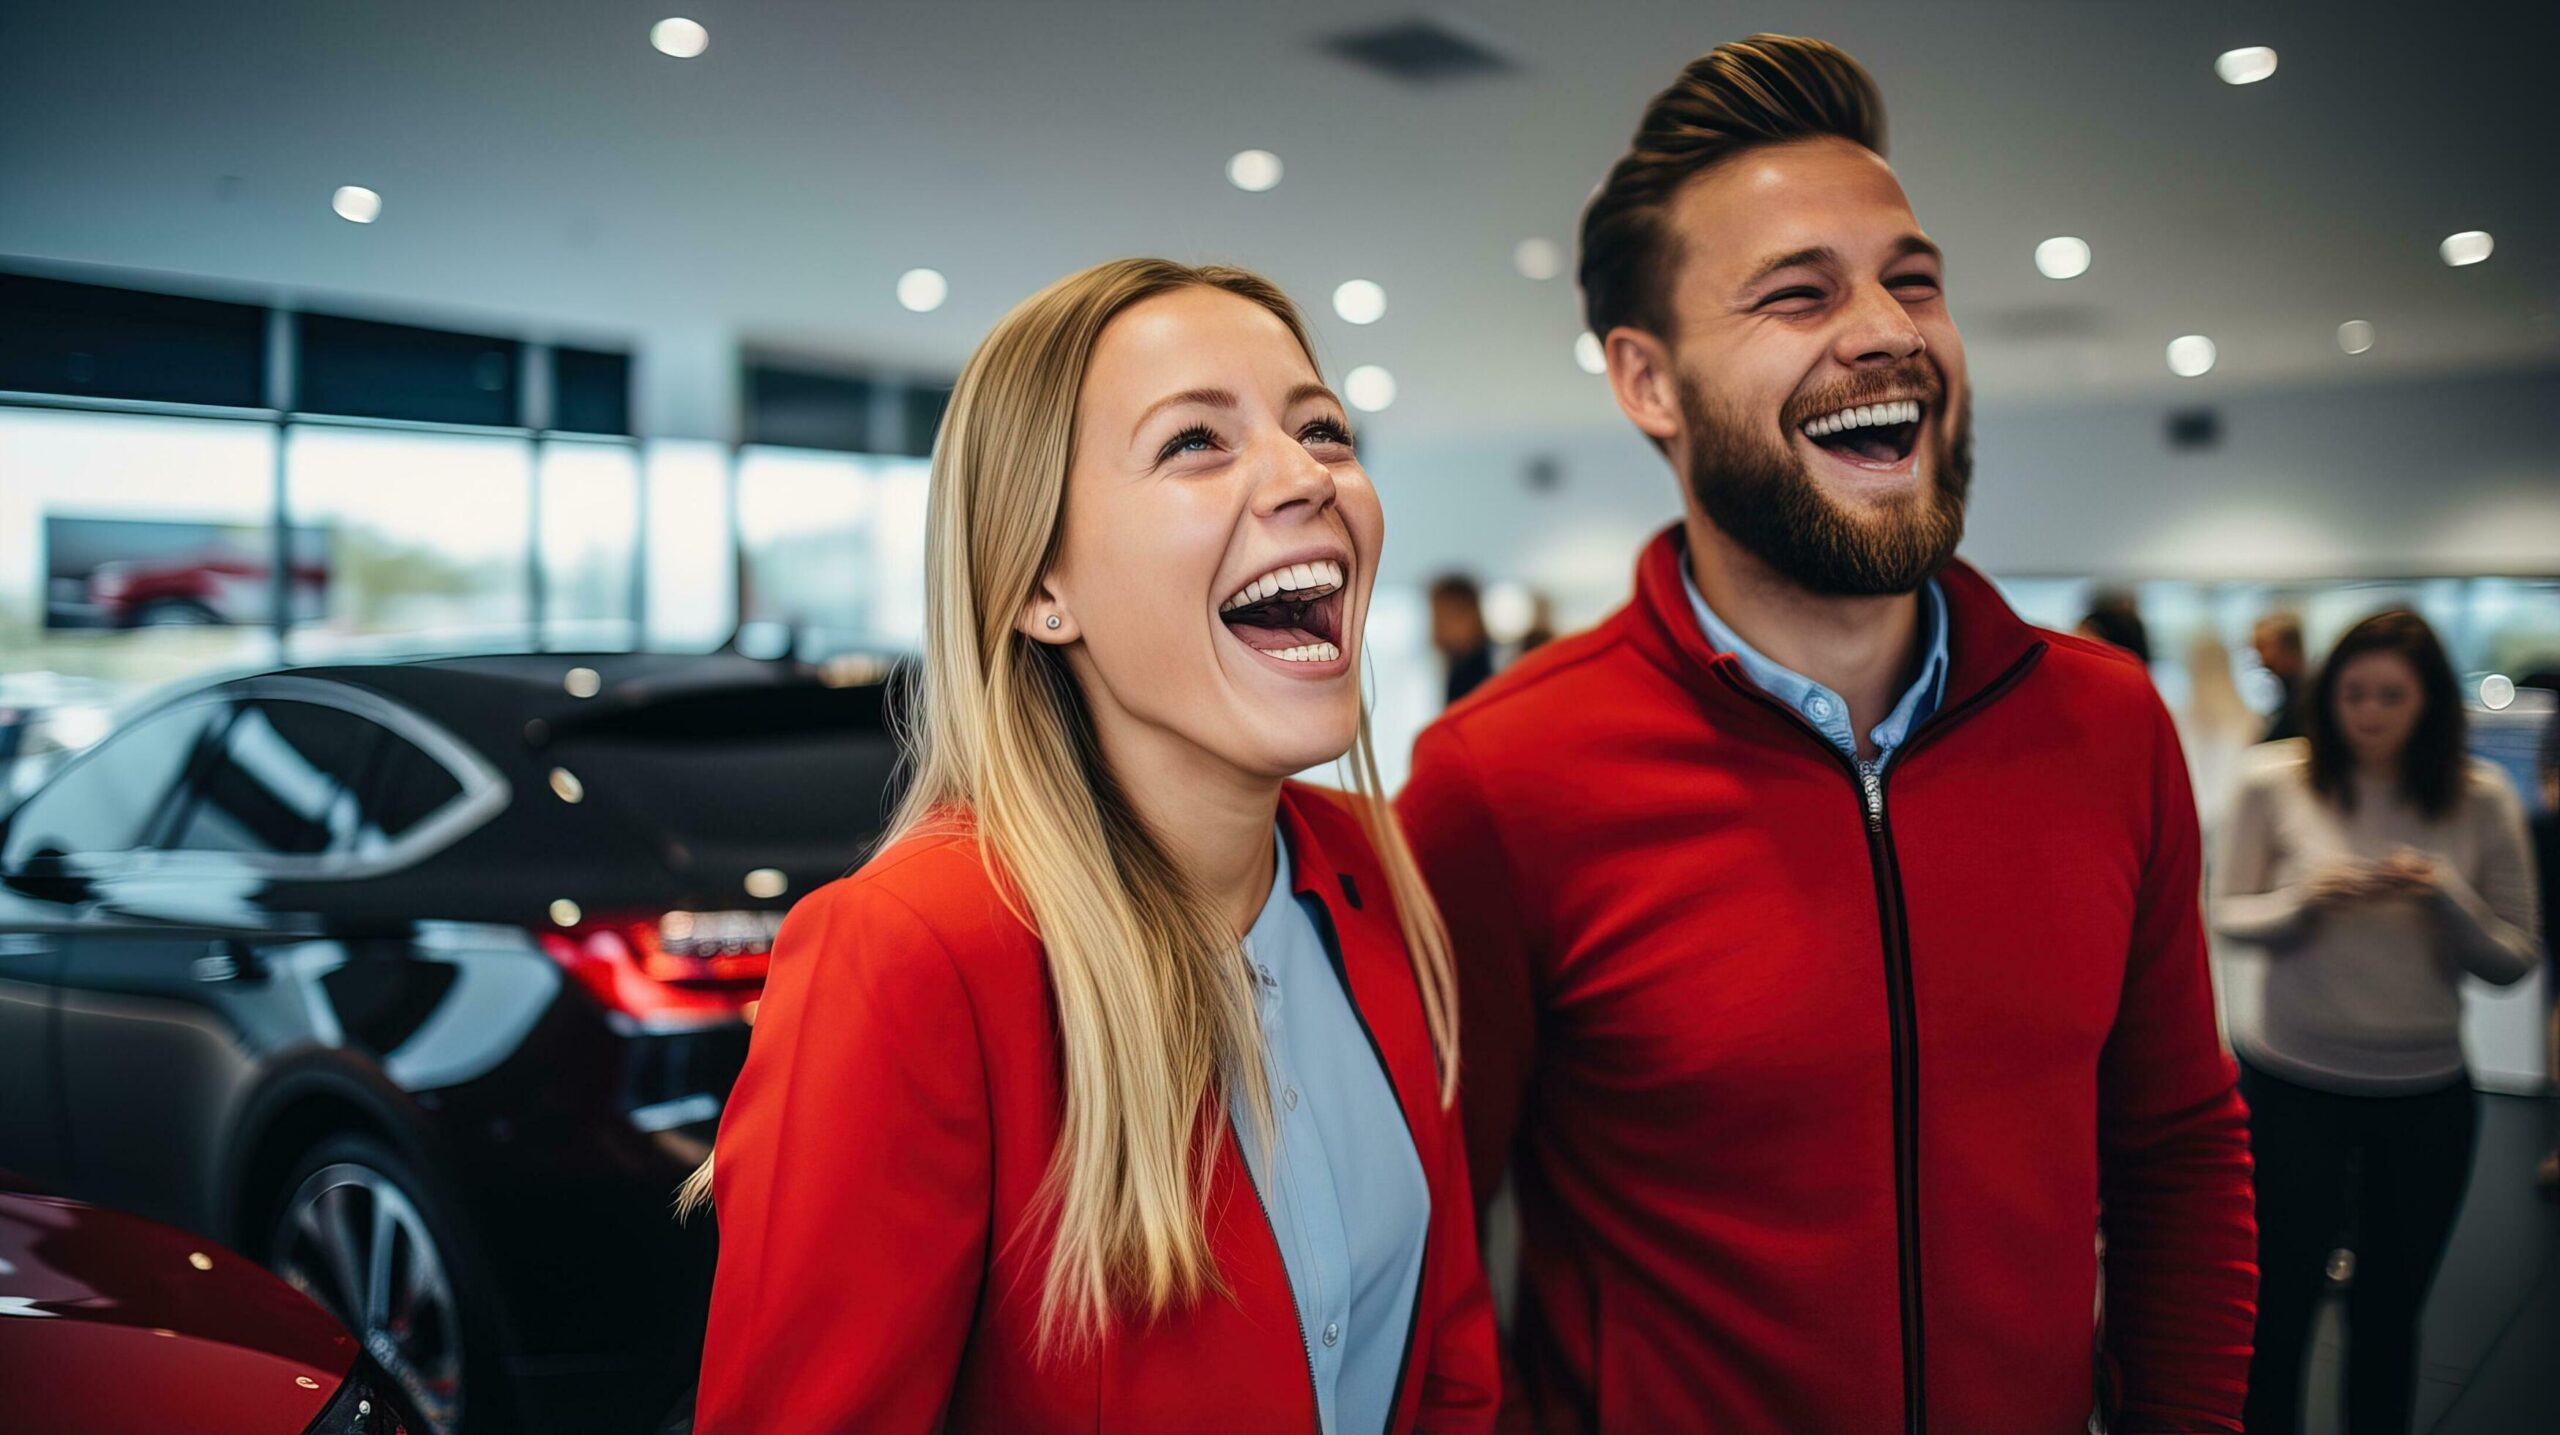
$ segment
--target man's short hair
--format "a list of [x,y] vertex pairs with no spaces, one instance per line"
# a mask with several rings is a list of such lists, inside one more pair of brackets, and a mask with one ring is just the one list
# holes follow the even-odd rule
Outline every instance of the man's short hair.
[[1428,597],[1435,602],[1461,602],[1470,608],[1478,607],[1481,595],[1478,583],[1465,573],[1451,572],[1435,578],[1427,589]]
[[1673,330],[1669,299],[1683,248],[1666,220],[1667,209],[1680,187],[1700,173],[1750,149],[1823,136],[1844,138],[1883,155],[1885,116],[1880,94],[1867,72],[1844,51],[1817,39],[1761,34],[1718,46],[1689,64],[1678,80],[1648,103],[1631,143],[1583,212],[1579,276],[1588,327],[1598,337],[1626,325],[1669,339]]
[[2279,612],[2261,617],[2253,627],[2253,638],[2269,642],[2282,649],[2298,655],[2305,654],[2305,641],[2300,619],[2292,614]]

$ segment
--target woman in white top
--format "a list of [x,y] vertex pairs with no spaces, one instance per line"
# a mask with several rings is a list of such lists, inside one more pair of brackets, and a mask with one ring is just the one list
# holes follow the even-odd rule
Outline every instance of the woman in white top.
[[2461,983],[2466,975],[2505,985],[2527,976],[2540,956],[2533,869],[2521,805],[2497,767],[2468,757],[2457,681],[2435,635],[2415,613],[2387,611],[2351,628],[2321,670],[2306,708],[2308,736],[2256,749],[2225,824],[2213,888],[2213,923],[2224,937],[2261,946],[2266,954],[2261,1022],[2234,1035],[2252,1117],[2261,1282],[2246,1428],[2281,1435],[2297,1429],[2307,1340],[2329,1249],[2353,1200],[2358,1214],[2356,1279],[2349,1301],[2348,1416],[2358,1434],[2409,1429],[2418,1317],[2462,1202],[2479,1118],[2460,1041]]

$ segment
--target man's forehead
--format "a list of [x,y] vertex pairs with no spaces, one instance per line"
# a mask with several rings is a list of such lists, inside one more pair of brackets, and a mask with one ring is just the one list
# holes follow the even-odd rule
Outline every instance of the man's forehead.
[[1880,157],[1852,142],[1828,138],[1755,148],[1693,178],[1674,197],[1666,218],[1692,256],[1709,259],[1706,269],[1737,273],[1756,268],[1773,255],[1826,247],[1848,253],[1856,240],[1882,246],[1921,231],[1897,178]]

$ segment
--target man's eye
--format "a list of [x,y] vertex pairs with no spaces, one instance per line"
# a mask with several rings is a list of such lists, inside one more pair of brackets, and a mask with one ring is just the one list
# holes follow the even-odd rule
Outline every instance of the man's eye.
[[1808,287],[1799,286],[1775,292],[1764,299],[1764,305],[1787,304],[1800,304],[1819,301],[1822,297],[1821,291]]

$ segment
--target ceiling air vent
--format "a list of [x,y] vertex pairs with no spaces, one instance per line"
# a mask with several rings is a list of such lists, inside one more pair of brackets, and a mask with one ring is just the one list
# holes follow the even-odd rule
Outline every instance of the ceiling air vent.
[[1517,68],[1514,63],[1479,40],[1436,18],[1420,17],[1375,27],[1338,33],[1319,40],[1319,48],[1364,70],[1402,84],[1425,86],[1510,72]]

